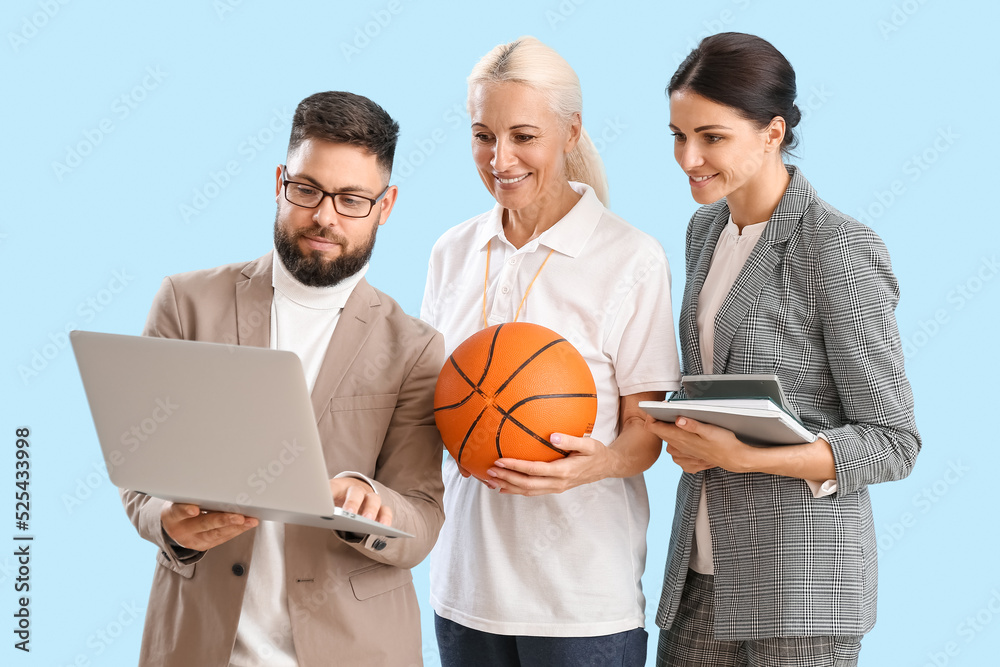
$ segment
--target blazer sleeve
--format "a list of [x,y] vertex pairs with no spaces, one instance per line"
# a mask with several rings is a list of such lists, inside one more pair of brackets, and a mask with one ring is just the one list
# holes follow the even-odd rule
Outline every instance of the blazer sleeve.
[[[178,568],[198,561],[206,553],[172,546],[162,527],[160,519],[161,512],[167,501],[127,489],[120,489],[120,495],[128,517],[137,530],[140,536],[156,545],[160,550],[162,555],[174,566]],[[155,297],[142,335],[169,338],[183,338],[181,323],[172,281],[169,277],[164,279]]]
[[443,445],[433,417],[433,394],[438,375],[443,364],[444,346],[442,334],[435,332],[423,348],[399,389],[396,405],[377,459],[373,481],[383,503],[391,508],[393,518],[392,525],[415,537],[388,539],[382,551],[372,549],[377,540],[370,537],[361,541],[343,540],[349,545],[372,560],[403,568],[409,568],[418,564],[428,555],[436,540],[444,519],[442,496],[444,490],[441,471]]
[[823,325],[824,341],[831,370],[842,405],[843,426],[822,429],[833,450],[839,495],[851,493],[869,484],[904,478],[910,473],[921,445],[915,421],[912,391],[904,373],[904,357],[894,314],[899,297],[898,285],[892,271],[888,252],[880,238],[868,227],[848,221],[841,225],[821,245],[818,264],[818,303]]

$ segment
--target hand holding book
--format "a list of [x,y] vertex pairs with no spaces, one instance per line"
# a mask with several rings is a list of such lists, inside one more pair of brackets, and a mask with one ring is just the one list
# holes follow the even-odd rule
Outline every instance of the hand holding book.
[[[789,410],[783,410],[774,399],[788,405],[776,377],[767,375],[765,384],[774,383],[776,392],[765,392],[766,398],[740,396],[731,390],[742,379],[749,377],[756,383],[755,391],[760,391],[760,376],[698,376],[702,389],[711,383],[705,379],[723,377],[730,395],[720,398],[676,398],[662,402],[644,402],[639,405],[648,415],[644,427],[667,443],[666,450],[685,472],[693,473],[716,467],[737,473],[761,472],[810,480],[835,480],[834,460],[829,443],[808,431]],[[687,394],[689,377],[684,377],[681,382]],[[717,422],[733,423],[738,429],[727,428]],[[784,444],[780,447],[759,446],[763,445]],[[703,419],[694,419],[693,414],[697,414]],[[666,419],[657,422],[658,415]]]
[[732,431],[745,443],[756,445],[783,445],[807,443],[816,440],[816,435],[812,433],[800,422],[787,401],[776,376],[758,375],[705,375],[682,377],[683,397],[673,397],[664,402],[642,402],[639,406],[658,421],[674,423],[679,417],[687,417]]

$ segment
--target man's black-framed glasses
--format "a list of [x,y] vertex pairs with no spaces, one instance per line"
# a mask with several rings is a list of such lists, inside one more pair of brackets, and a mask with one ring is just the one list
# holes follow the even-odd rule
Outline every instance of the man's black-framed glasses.
[[286,165],[281,165],[282,179],[285,199],[292,204],[305,208],[318,208],[327,195],[332,199],[336,212],[342,216],[354,218],[363,218],[368,216],[373,208],[386,194],[388,190],[388,185],[378,197],[373,199],[351,193],[336,193],[324,191],[312,184],[292,181],[286,179]]

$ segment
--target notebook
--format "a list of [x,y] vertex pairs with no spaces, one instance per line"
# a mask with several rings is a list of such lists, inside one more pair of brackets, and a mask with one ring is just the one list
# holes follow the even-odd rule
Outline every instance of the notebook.
[[638,406],[659,421],[675,422],[678,417],[684,416],[733,431],[740,440],[752,445],[777,445],[810,443],[818,438],[800,422],[785,395],[777,375],[755,375],[726,374],[712,375],[684,376],[681,381],[685,398],[671,398],[663,402],[642,401]]

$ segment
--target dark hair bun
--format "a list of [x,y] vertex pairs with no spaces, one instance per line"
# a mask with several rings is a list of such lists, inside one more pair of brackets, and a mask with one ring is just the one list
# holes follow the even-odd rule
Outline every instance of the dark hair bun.
[[795,104],[796,90],[795,73],[790,63],[771,43],[759,37],[743,33],[727,32],[706,37],[684,60],[672,77],[667,89],[668,96],[677,90],[688,89],[701,96],[737,110],[740,114],[764,127],[779,115],[786,121],[786,131],[781,150],[788,152],[798,142],[792,130],[801,121],[801,112]]
[[788,112],[783,116],[786,122],[786,126],[790,129],[795,127],[801,122],[801,113],[799,107],[795,104],[792,105]]

